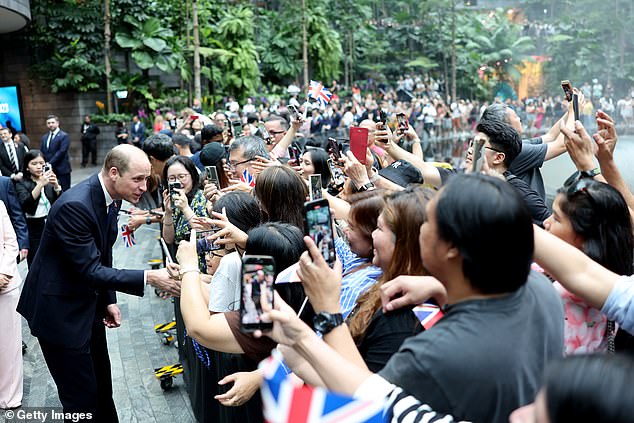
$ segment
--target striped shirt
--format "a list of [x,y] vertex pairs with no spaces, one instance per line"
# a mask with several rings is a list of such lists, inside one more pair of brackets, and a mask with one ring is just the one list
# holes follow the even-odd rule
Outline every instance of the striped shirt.
[[421,403],[418,399],[404,392],[403,389],[390,383],[386,380],[377,374],[373,374],[360,385],[354,395],[355,398],[366,400],[387,400],[386,411],[387,421],[394,423],[451,423],[456,422],[452,416],[434,412],[429,405]]
[[382,274],[382,269],[372,265],[366,266],[361,269],[354,271],[353,270],[358,267],[368,263],[368,259],[361,258],[351,251],[349,245],[341,238],[335,239],[335,247],[337,256],[342,264],[344,276],[341,283],[340,306],[344,319],[346,318],[355,307],[357,299],[371,286],[377,281]]

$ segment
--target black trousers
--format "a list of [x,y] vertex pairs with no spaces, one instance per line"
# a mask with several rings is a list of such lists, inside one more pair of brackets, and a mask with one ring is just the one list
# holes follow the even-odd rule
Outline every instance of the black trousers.
[[29,267],[30,268],[40,244],[41,239],[45,225],[46,218],[26,218],[29,238],[29,249],[27,258],[27,262]]
[[96,139],[91,139],[87,140],[82,140],[82,158],[81,165],[84,166],[88,163],[88,158],[90,154],[91,157],[91,162],[93,165],[97,165],[97,148],[96,143],[97,143]]
[[[108,354],[105,330],[104,324],[96,319],[93,326],[91,339],[87,344],[79,348],[67,348],[39,339],[40,344],[45,360],[58,389],[59,398],[62,404],[64,413],[91,413],[94,418],[86,422],[115,423],[119,421],[112,396],[112,385],[110,363]],[[67,423],[72,421],[66,419]]]

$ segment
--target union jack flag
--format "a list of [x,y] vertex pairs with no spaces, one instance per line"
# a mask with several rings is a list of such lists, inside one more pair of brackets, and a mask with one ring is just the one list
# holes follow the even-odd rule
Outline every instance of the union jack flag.
[[242,174],[240,178],[240,181],[245,183],[249,185],[251,188],[255,187],[255,178],[249,173],[247,169],[245,169]]
[[434,326],[444,315],[444,314],[440,307],[434,304],[424,303],[424,304],[414,307],[413,310],[415,314],[418,318],[425,329],[427,330]]
[[311,80],[310,83],[310,87],[308,93],[308,98],[311,98],[317,101],[322,107],[326,106],[332,97],[332,93],[319,82]]
[[135,240],[134,231],[130,229],[128,225],[126,224],[127,225],[122,225],[121,230],[122,235],[126,248],[132,246],[136,244]]
[[289,380],[283,367],[279,353],[275,349],[272,356],[260,363],[260,368],[263,372],[265,379],[261,388],[263,403],[263,413],[267,423],[363,423],[385,423],[384,411],[385,403],[381,401],[364,401],[333,393],[321,388],[312,387],[307,385],[297,386]]

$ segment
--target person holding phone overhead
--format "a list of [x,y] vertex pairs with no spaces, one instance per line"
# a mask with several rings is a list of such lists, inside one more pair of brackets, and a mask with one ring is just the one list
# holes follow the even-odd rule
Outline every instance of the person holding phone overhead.
[[16,192],[23,211],[26,217],[29,239],[30,248],[27,258],[27,262],[30,267],[34,259],[39,246],[48,214],[53,204],[63,192],[55,174],[45,162],[43,154],[38,150],[31,150],[24,155],[24,171],[25,177],[16,184]]

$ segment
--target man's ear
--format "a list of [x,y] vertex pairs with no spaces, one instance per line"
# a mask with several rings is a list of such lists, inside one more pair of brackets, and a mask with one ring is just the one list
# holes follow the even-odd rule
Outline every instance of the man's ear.
[[108,171],[108,177],[113,181],[120,175],[119,172],[118,168],[117,168],[113,166]]
[[451,246],[447,249],[446,254],[447,259],[452,260],[458,258],[460,255],[459,249],[458,248],[454,246]]

